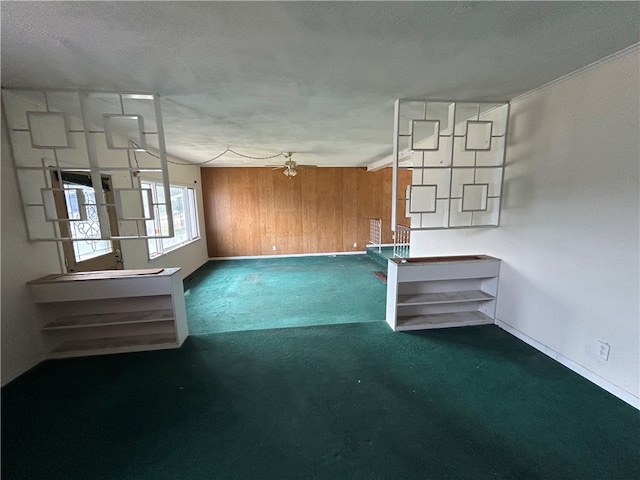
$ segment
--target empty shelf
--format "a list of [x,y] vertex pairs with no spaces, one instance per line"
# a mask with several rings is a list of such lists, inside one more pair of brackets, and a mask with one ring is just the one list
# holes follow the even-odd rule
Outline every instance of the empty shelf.
[[397,330],[411,330],[435,328],[489,324],[493,324],[493,319],[481,312],[477,311],[470,311],[468,312],[442,313],[436,314],[406,316],[405,317],[399,316],[397,319]]
[[[47,358],[59,358],[178,348],[188,335],[181,268],[162,268],[157,269],[87,272],[70,275],[51,275],[28,283],[29,288],[35,301],[47,319],[47,324],[40,327]],[[70,281],[79,278],[83,281]]]
[[421,305],[470,302],[494,300],[496,298],[489,294],[479,290],[474,290],[470,291],[445,292],[422,294],[400,295],[398,298],[398,306]]
[[73,316],[61,317],[49,323],[42,328],[43,331],[54,330],[96,327],[97,327],[165,321],[174,321],[174,316],[173,311],[169,309],[164,310],[154,310],[130,312],[125,312],[101,314],[94,314]]
[[92,339],[80,340],[71,340],[64,342],[51,352],[49,356],[51,358],[108,354],[119,353],[177,347],[179,346],[174,334],[152,334],[148,335],[142,335]]

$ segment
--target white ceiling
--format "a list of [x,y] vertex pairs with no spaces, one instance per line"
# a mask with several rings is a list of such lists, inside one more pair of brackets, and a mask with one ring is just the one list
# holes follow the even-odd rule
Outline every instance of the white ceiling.
[[[391,153],[393,101],[401,97],[462,100],[507,100],[640,41],[638,2],[136,2],[1,2],[2,86],[9,87],[78,88],[95,90],[152,92],[161,94],[168,152],[187,161],[202,162],[215,156],[228,147],[251,156],[267,156],[293,150],[297,162],[325,166],[365,166]],[[266,161],[247,160],[229,153],[207,166],[281,164],[283,158]]]

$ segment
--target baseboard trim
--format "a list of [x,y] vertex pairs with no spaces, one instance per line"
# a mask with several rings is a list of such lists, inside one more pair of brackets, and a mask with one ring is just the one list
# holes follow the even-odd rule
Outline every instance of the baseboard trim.
[[640,410],[640,398],[610,382],[591,371],[573,361],[532,338],[520,331],[500,320],[496,319],[494,324],[546,355],[588,380],[615,396],[619,398],[633,407]]
[[237,256],[215,257],[209,257],[209,261],[226,260],[256,259],[271,258],[289,258],[298,257],[321,256],[329,256],[356,255],[366,255],[366,251],[354,251],[350,252],[336,252],[316,253],[294,254],[266,255],[244,256]]

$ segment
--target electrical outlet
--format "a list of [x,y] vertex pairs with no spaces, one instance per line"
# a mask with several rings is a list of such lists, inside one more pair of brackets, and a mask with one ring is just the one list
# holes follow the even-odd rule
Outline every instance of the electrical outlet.
[[276,251],[276,247],[274,244],[272,247],[273,252],[274,251]]
[[610,352],[610,345],[604,342],[600,341],[599,340],[598,347],[598,354],[603,360],[608,361],[609,356]]
[[354,242],[353,247],[356,248],[357,248],[357,244],[358,243]]

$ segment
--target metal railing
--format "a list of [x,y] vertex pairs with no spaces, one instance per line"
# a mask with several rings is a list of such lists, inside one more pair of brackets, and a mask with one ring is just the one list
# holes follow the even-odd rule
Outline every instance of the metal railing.
[[394,236],[394,249],[393,251],[394,257],[407,258],[409,257],[410,240],[410,236],[411,228],[403,225],[397,225],[396,230]]
[[380,253],[382,244],[381,245],[382,235],[382,219],[370,219],[370,237],[369,244],[375,248],[377,248],[378,253]]

